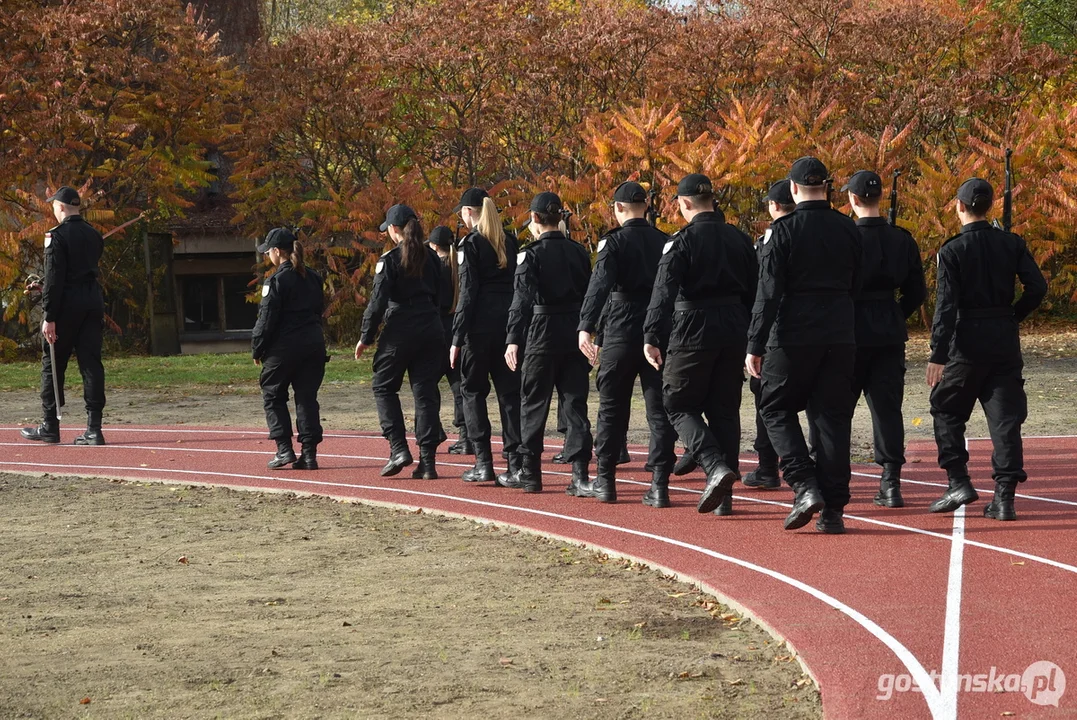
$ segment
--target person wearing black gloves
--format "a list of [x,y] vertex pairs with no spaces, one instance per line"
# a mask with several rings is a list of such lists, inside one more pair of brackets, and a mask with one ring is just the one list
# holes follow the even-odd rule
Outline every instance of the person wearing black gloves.
[[[260,383],[270,438],[276,441],[278,451],[267,467],[276,469],[291,465],[298,470],[317,470],[317,448],[323,437],[318,394],[324,375],[327,358],[322,322],[324,307],[323,281],[319,275],[305,266],[303,248],[291,231],[285,228],[277,228],[270,231],[257,251],[268,258],[276,270],[262,285],[262,297],[257,321],[252,333],[252,354],[255,364],[261,365]],[[298,438],[301,444],[301,454],[297,459],[292,444],[292,425],[288,407],[289,386],[295,397]]]
[[657,371],[664,366],[664,405],[687,451],[706,472],[708,481],[697,507],[698,512],[732,513],[732,487],[738,476],[743,362],[750,311],[754,300],[758,265],[750,237],[726,222],[724,214],[715,206],[712,182],[703,174],[689,174],[677,186],[677,203],[687,224],[665,244],[644,324],[644,356]]
[[[443,264],[441,291],[439,306],[445,334],[446,345],[452,345],[452,327],[458,292],[458,256],[454,246],[455,238],[451,229],[443,224],[432,229],[427,244],[437,253]],[[453,424],[458,433],[458,440],[447,449],[450,454],[474,454],[473,446],[469,440],[463,414],[463,402],[459,367],[454,369],[446,356],[443,375],[448,379],[453,401]],[[438,437],[443,438],[445,433],[439,416],[438,423]]]
[[[883,190],[881,178],[872,171],[862,170],[853,174],[842,189],[848,196],[862,240],[862,290],[856,298],[856,359],[854,369],[852,402],[854,409],[862,393],[865,397],[872,420],[875,462],[882,467],[880,488],[874,499],[874,505],[895,508],[903,507],[904,503],[900,490],[900,474],[904,461],[904,424],[902,410],[905,382],[905,344],[908,338],[905,320],[919,309],[927,295],[919,247],[911,234],[902,228],[890,225],[880,214],[880,202]],[[900,301],[896,298],[895,291],[900,292]]]
[[456,209],[469,233],[460,243],[459,289],[450,350],[450,365],[460,368],[464,416],[476,458],[475,466],[465,471],[461,479],[467,482],[487,482],[497,480],[493,469],[492,430],[487,408],[487,402],[492,380],[500,412],[504,453],[509,465],[505,478],[519,469],[520,419],[520,374],[506,367],[503,359],[507,318],[513,294],[513,280],[517,259],[517,239],[505,232],[494,200],[482,188],[471,188],[464,192]]
[[[785,530],[803,527],[822,508],[816,529],[829,534],[844,533],[843,510],[849,499],[853,367],[856,355],[854,298],[860,287],[861,237],[853,221],[830,207],[825,188],[829,174],[824,164],[814,157],[799,158],[790,171],[791,194],[797,203],[794,213],[775,220],[760,255],[759,281],[745,364],[751,376],[762,379],[760,410],[779,460],[783,478],[795,491],[794,507],[784,522]],[[806,409],[816,457],[811,457],[797,414]]]
[[[66,370],[71,354],[75,353],[83,383],[83,390],[87,419],[86,431],[74,440],[76,445],[106,445],[102,430],[102,419],[105,397],[102,351],[104,316],[104,298],[98,279],[100,275],[99,263],[104,247],[103,237],[80,214],[81,198],[73,188],[64,186],[49,198],[58,224],[45,234],[45,272],[41,289],[44,318],[41,327],[43,338],[41,393],[43,420],[38,427],[21,429],[22,438],[49,443],[59,443],[61,438],[57,409],[65,404],[62,397]],[[56,387],[61,396],[56,398]]]
[[373,362],[373,389],[383,435],[390,443],[390,458],[380,473],[384,477],[394,476],[414,462],[406,438],[406,430],[399,394],[405,372],[409,375],[414,401],[420,461],[412,474],[413,478],[436,479],[435,453],[438,443],[438,419],[440,412],[440,395],[438,384],[444,365],[444,330],[438,306],[441,295],[443,264],[435,252],[426,245],[420,221],[412,208],[400,204],[390,207],[379,230],[387,233],[397,246],[383,255],[376,264],[374,282],[362,323],[361,338],[355,349],[356,360],[374,343],[379,328],[384,323]]
[[648,223],[645,216],[648,207],[646,190],[636,182],[624,182],[616,189],[613,199],[613,211],[619,226],[599,241],[597,258],[583,303],[578,328],[578,348],[594,366],[600,354],[593,340],[601,317],[603,330],[601,364],[596,381],[599,397],[596,443],[596,476],[593,482],[580,487],[580,495],[608,502],[616,502],[615,472],[617,461],[625,450],[625,435],[629,424],[633,388],[638,377],[642,386],[650,435],[648,464],[652,469],[652,485],[642,500],[644,504],[659,508],[669,507],[668,482],[675,459],[674,448],[676,435],[663,404],[661,373],[650,366],[638,351],[643,341],[643,325],[660,258],[668,236]]
[[536,195],[530,206],[530,229],[538,239],[517,256],[514,294],[507,325],[505,363],[514,371],[521,367],[521,466],[518,472],[499,480],[500,484],[533,493],[542,491],[541,459],[545,429],[555,386],[564,396],[567,428],[564,454],[574,467],[567,494],[578,495],[580,486],[588,481],[588,468],[592,454],[592,437],[587,412],[590,366],[578,349],[576,328],[580,320],[580,310],[591,272],[589,254],[585,248],[569,239],[559,228],[563,208],[560,198],[552,191]]
[[[1022,425],[1027,416],[1027,401],[1022,374],[1023,365],[1018,326],[1043,300],[1048,285],[1024,241],[1019,235],[991,227],[986,218],[995,197],[990,183],[973,178],[960,185],[954,207],[962,225],[961,232],[944,243],[938,255],[937,300],[931,339],[931,355],[925,376],[931,390],[931,406],[940,467],[948,473],[949,489],[929,507],[932,512],[950,512],[978,498],[967,471],[968,455],[963,432],[977,399],[984,410],[993,444],[992,464],[995,489],[993,500],[984,508],[984,517],[1007,521],[1016,520],[1014,498],[1017,484],[1028,479],[1023,467]],[[1024,288],[1021,297],[1014,302],[1016,278]]]

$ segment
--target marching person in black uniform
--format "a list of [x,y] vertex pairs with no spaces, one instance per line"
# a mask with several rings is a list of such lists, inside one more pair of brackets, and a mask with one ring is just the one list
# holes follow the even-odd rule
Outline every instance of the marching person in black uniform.
[[[443,224],[433,229],[428,239],[428,245],[437,253],[443,264],[441,291],[439,306],[445,335],[446,347],[452,344],[452,328],[458,292],[458,257],[454,246],[455,238],[451,229]],[[458,441],[448,448],[449,454],[473,454],[473,448],[469,439],[463,413],[460,372],[458,368],[453,368],[446,355],[443,375],[448,379],[451,393],[453,397],[453,424],[458,433]],[[438,437],[443,438],[445,434],[439,416],[438,423]]]
[[[992,502],[984,508],[984,517],[1000,520],[1016,520],[1014,497],[1017,483],[1025,481],[1021,427],[1028,413],[1022,373],[1023,364],[1018,326],[1042,301],[1047,291],[1047,283],[1021,236],[992,227],[985,218],[995,198],[992,186],[982,179],[969,179],[958,190],[955,208],[963,230],[944,244],[938,255],[937,301],[931,337],[931,355],[927,370],[927,383],[932,387],[931,406],[940,465],[948,474],[950,488],[930,507],[931,512],[949,512],[978,498],[968,473],[964,431],[974,405],[978,399],[987,419],[994,450],[992,460],[995,491]],[[1015,277],[1023,284],[1023,294],[1014,302]]]
[[572,478],[565,493],[578,496],[580,487],[587,482],[593,442],[587,412],[590,365],[578,350],[576,329],[580,319],[580,310],[590,275],[590,256],[585,248],[566,237],[559,227],[563,207],[560,198],[553,192],[542,192],[530,204],[530,228],[538,239],[518,255],[515,277],[515,290],[509,313],[505,362],[512,371],[521,366],[521,466],[518,472],[498,480],[500,484],[533,493],[542,491],[541,457],[546,424],[555,387],[564,395],[567,429],[564,453],[573,466]]
[[[818,158],[798,158],[790,171],[791,192],[798,205],[793,213],[775,221],[761,251],[759,282],[745,362],[751,376],[762,379],[760,408],[785,479],[795,491],[794,507],[783,524],[787,530],[802,527],[822,508],[816,529],[831,534],[844,533],[843,510],[849,499],[852,382],[855,358],[854,297],[860,288],[861,238],[854,221],[832,208],[826,198],[827,168]],[[811,457],[797,414],[807,409],[816,458]]]
[[[744,379],[742,363],[751,308],[754,301],[758,265],[750,237],[725,221],[724,214],[715,206],[712,183],[704,174],[689,174],[678,184],[677,199],[681,214],[688,223],[664,247],[646,316],[644,356],[657,371],[664,365],[664,405],[690,456],[707,472],[708,482],[696,510],[727,515],[732,512],[731,492],[739,464],[741,390]],[[662,353],[668,342],[665,361]]]
[[639,352],[643,339],[643,325],[660,258],[668,236],[646,221],[647,193],[637,182],[624,182],[614,192],[613,212],[620,226],[599,241],[598,254],[581,310],[578,331],[578,346],[593,366],[598,360],[598,349],[594,343],[594,334],[604,312],[601,363],[597,378],[599,401],[596,441],[597,459],[595,480],[580,487],[580,495],[608,502],[616,502],[615,471],[617,462],[625,448],[625,438],[630,418],[632,394],[637,376],[642,386],[650,435],[648,465],[652,470],[652,488],[644,495],[643,504],[660,508],[669,507],[668,487],[670,471],[675,460],[674,447],[677,437],[663,405],[661,373],[649,365]]
[[[882,179],[873,171],[861,170],[853,175],[841,191],[846,191],[862,238],[862,290],[856,299],[856,359],[854,368],[852,400],[854,411],[861,394],[865,395],[872,419],[875,462],[882,467],[880,489],[874,499],[874,505],[896,508],[905,506],[900,490],[900,474],[904,461],[904,423],[902,415],[905,372],[905,343],[908,339],[906,319],[919,309],[927,294],[919,248],[913,237],[903,229],[889,224],[880,214]],[[895,290],[900,291],[900,300],[895,299]]]
[[[252,355],[255,363],[262,366],[259,382],[262,390],[270,439],[277,441],[277,454],[267,465],[273,470],[290,464],[297,470],[317,470],[317,447],[323,436],[318,399],[318,392],[324,378],[327,356],[322,324],[324,305],[323,283],[320,276],[305,266],[303,248],[291,231],[285,228],[277,228],[270,231],[257,251],[267,257],[276,269],[263,285],[258,318],[252,334]],[[301,455],[297,459],[292,444],[292,425],[287,403],[289,385],[295,396],[298,437],[301,444]]]
[[491,439],[492,431],[486,407],[492,380],[500,411],[504,452],[510,468],[504,477],[519,469],[520,419],[520,375],[506,366],[503,359],[507,321],[513,294],[513,280],[517,259],[517,240],[505,232],[494,200],[482,188],[472,188],[465,191],[456,209],[469,232],[460,245],[459,289],[450,350],[450,365],[460,368],[464,417],[476,457],[475,467],[465,471],[461,479],[468,482],[495,482]]
[[355,349],[356,360],[374,343],[379,327],[384,323],[373,362],[372,386],[383,434],[390,444],[390,458],[380,473],[384,477],[394,476],[413,462],[406,438],[406,430],[399,394],[405,372],[409,375],[414,401],[420,461],[412,474],[413,478],[436,479],[435,454],[439,439],[440,394],[438,384],[444,365],[444,333],[438,305],[441,294],[443,264],[435,252],[426,245],[420,221],[414,211],[406,205],[393,205],[379,229],[386,232],[397,246],[382,256],[376,265],[374,283],[362,323],[361,338]]
[[[46,201],[52,203],[54,215],[59,224],[45,234],[45,270],[42,290],[43,323],[42,391],[43,420],[37,428],[23,428],[21,434],[26,439],[49,443],[60,443],[58,407],[62,407],[65,373],[72,351],[76,357],[83,380],[84,399],[87,415],[87,430],[74,440],[76,445],[105,445],[102,429],[102,414],[105,403],[104,372],[102,361],[104,306],[102,289],[98,282],[100,271],[98,265],[103,252],[104,239],[80,214],[80,197],[73,188],[63,186]],[[57,398],[54,388],[58,388],[61,397]],[[27,290],[38,289],[32,285]]]

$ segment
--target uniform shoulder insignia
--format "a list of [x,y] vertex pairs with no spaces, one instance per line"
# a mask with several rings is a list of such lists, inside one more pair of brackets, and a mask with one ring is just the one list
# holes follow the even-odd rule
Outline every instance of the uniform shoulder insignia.
[[517,255],[517,264],[518,266],[523,264],[527,258],[528,253],[525,251],[520,251]]
[[768,227],[765,231],[761,242],[765,245],[771,240],[773,233],[773,229]]
[[675,242],[676,236],[665,243],[663,250],[663,255],[669,252]]
[[465,254],[463,250],[457,250],[457,261],[458,265],[464,265]]
[[261,294],[263,298],[267,297],[270,292],[270,285],[267,280],[263,285]]
[[44,247],[49,248],[52,243],[52,235],[51,231],[45,233],[44,240]]
[[379,260],[376,265],[375,272],[375,274],[380,274],[382,271],[384,267],[384,260]]
[[609,240],[613,234],[602,237],[600,240],[597,247],[597,252],[602,252],[606,246]]

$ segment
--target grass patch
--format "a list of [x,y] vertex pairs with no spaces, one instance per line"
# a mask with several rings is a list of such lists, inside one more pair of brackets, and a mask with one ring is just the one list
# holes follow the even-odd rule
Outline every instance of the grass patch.
[[[154,389],[211,387],[215,388],[235,386],[256,390],[260,368],[254,365],[248,353],[185,355],[167,357],[135,356],[105,357],[106,388],[139,389]],[[354,361],[351,348],[339,348],[329,351],[333,358],[326,368],[325,383],[362,383],[371,381],[373,350],[368,351],[360,361]],[[24,362],[0,364],[0,391],[39,389],[41,362]],[[68,367],[68,386],[79,382],[77,364],[73,356]]]

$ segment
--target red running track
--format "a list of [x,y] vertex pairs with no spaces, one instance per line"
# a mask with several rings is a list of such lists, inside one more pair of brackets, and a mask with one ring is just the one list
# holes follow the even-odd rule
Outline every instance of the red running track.
[[[1077,536],[1073,519],[1077,503],[1077,437],[1026,439],[1026,465],[1031,479],[1019,489],[1017,523],[984,520],[981,512],[991,493],[989,441],[971,440],[972,470],[982,500],[951,515],[931,515],[925,508],[944,488],[944,475],[935,467],[933,444],[910,446],[904,474],[905,509],[885,510],[871,504],[878,483],[876,467],[854,467],[853,500],[846,513],[847,536],[823,536],[812,525],[792,533],[781,528],[791,500],[790,490],[758,491],[736,486],[733,516],[698,515],[694,507],[705,480],[698,474],[673,481],[671,510],[654,510],[639,503],[650,479],[642,469],[645,454],[636,447],[631,464],[618,468],[619,503],[611,505],[565,496],[566,468],[547,464],[546,492],[536,495],[459,481],[468,458],[439,454],[439,481],[412,480],[407,470],[395,479],[378,477],[388,446],[379,436],[330,434],[320,449],[321,471],[269,471],[264,466],[274,449],[262,430],[114,426],[105,430],[111,445],[99,448],[31,444],[20,439],[16,428],[0,428],[1,470],[162,481],[317,494],[484,519],[578,542],[651,565],[694,581],[791,644],[820,687],[826,718],[1039,718],[1077,718],[1077,688],[1065,689],[1066,678],[1077,683]],[[64,432],[68,444],[78,431]]]

